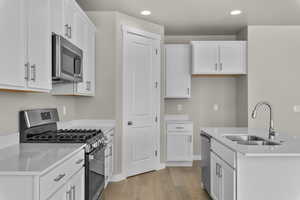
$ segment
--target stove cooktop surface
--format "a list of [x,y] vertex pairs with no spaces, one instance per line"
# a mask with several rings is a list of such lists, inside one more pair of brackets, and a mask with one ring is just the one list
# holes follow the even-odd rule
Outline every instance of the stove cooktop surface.
[[28,135],[27,140],[29,142],[35,142],[60,143],[87,143],[91,140],[98,139],[103,137],[103,134],[101,130],[91,129],[58,129],[60,130],[45,132],[40,134]]

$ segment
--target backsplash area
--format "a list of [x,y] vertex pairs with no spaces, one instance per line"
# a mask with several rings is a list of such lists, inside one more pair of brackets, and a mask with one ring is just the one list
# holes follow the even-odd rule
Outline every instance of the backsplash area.
[[[16,93],[4,92],[0,92],[0,135],[6,135],[4,134],[14,133],[18,132],[18,112],[23,109],[37,108],[54,107],[58,108],[61,120],[66,120],[73,119],[75,115],[75,101],[74,97],[66,96],[52,96],[51,94],[33,93],[26,93],[20,92]],[[66,115],[63,115],[63,106],[67,107],[66,108]]]

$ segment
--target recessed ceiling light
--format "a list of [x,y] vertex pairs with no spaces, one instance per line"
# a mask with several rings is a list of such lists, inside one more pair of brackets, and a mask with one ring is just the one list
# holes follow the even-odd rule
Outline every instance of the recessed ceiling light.
[[232,15],[238,15],[242,14],[242,11],[240,10],[233,10],[229,13]]
[[147,10],[143,10],[142,12],[141,10],[141,15],[142,15],[146,16],[151,15],[151,11]]

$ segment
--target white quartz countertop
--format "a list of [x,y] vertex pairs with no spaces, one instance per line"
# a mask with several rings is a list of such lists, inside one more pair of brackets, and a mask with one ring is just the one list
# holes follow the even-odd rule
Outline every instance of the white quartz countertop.
[[289,136],[285,134],[280,134],[276,137],[274,141],[281,142],[281,145],[268,146],[258,145],[242,145],[232,141],[224,137],[224,135],[237,134],[243,134],[254,135],[268,139],[268,131],[259,129],[241,128],[202,128],[200,132],[204,132],[209,135],[213,138],[226,146],[231,149],[246,156],[279,156],[277,157],[284,156],[300,156],[300,136]]
[[43,143],[38,144],[26,143],[22,143],[20,144],[14,145],[1,149],[0,150],[0,175],[40,175],[45,173],[49,170],[58,165],[84,148],[85,144],[48,144]]

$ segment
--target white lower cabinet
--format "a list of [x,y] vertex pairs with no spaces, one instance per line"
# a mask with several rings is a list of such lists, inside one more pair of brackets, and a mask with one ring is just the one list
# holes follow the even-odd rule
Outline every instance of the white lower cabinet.
[[190,166],[192,165],[193,157],[193,123],[190,121],[173,121],[167,123],[167,163],[165,163],[169,166]]
[[211,197],[215,200],[236,200],[236,159],[235,152],[225,146],[212,138],[211,145],[210,161],[211,163],[211,189],[210,193]]
[[226,163],[215,154],[211,152],[211,197],[215,200],[234,200],[236,199],[235,188],[235,178],[236,174],[235,173],[235,169],[234,169]]
[[63,161],[59,164],[41,174],[34,175],[22,174],[17,175],[13,174],[9,175],[9,174],[0,175],[0,199],[11,200],[79,200],[84,200],[85,184],[84,152],[83,148],[81,151]]
[[84,185],[85,178],[84,180],[85,171],[83,167],[82,169],[75,174],[68,182],[64,184],[61,188],[48,198],[45,200],[84,200],[85,197],[84,188],[85,190]]

